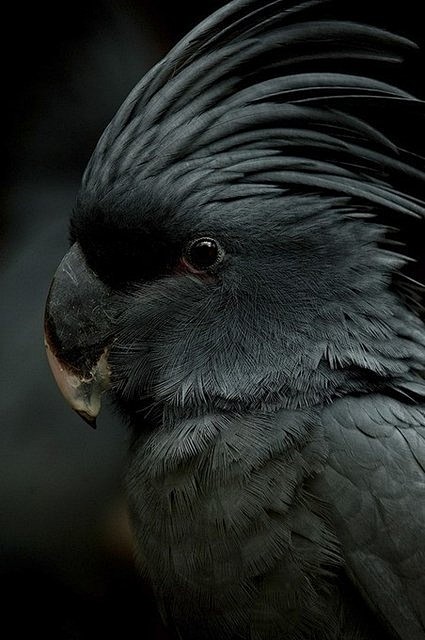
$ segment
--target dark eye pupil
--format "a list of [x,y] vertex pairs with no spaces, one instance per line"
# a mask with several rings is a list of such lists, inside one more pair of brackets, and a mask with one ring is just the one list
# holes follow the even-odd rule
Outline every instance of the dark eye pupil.
[[203,269],[213,266],[220,258],[221,252],[218,244],[213,238],[201,238],[194,241],[189,245],[187,252],[187,258],[193,266]]

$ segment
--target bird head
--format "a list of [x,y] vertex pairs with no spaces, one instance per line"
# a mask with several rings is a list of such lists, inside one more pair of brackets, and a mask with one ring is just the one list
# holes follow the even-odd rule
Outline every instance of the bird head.
[[[62,391],[77,411],[90,422],[100,410],[100,394],[111,385],[114,398],[133,423],[166,408],[187,413],[317,405],[398,374],[393,363],[384,364],[384,346],[396,331],[391,323],[404,303],[393,282],[408,258],[388,250],[389,223],[399,229],[406,217],[423,220],[424,205],[415,195],[424,177],[411,156],[406,157],[375,123],[357,115],[360,104],[372,109],[408,113],[418,102],[410,94],[370,75],[351,74],[352,64],[372,69],[400,60],[413,45],[400,36],[343,19],[317,19],[317,1],[282,10],[282,3],[235,2],[208,18],[172,50],[133,90],[103,135],[87,167],[71,223],[71,248],[54,278],[46,309],[46,342],[51,365]],[[345,59],[348,72],[340,72]]]

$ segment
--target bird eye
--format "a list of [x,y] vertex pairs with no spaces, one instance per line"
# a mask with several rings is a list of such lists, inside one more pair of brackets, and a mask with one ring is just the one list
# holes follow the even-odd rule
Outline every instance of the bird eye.
[[187,246],[184,253],[184,261],[190,268],[198,270],[207,270],[216,266],[224,258],[224,251],[218,242],[212,238],[206,237],[201,237],[190,242]]

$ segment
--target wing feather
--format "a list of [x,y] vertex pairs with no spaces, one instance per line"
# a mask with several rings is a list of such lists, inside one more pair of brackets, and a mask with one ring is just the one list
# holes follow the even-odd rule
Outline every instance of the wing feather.
[[366,397],[340,399],[323,411],[323,420],[330,451],[328,465],[318,482],[318,491],[332,506],[338,536],[342,540],[348,571],[363,595],[397,635],[404,640],[424,640],[425,634],[425,405],[409,405],[383,395],[373,395]]

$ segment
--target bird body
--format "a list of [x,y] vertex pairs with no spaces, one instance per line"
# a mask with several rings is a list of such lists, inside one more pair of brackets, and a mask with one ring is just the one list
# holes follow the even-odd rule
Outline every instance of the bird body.
[[425,335],[421,284],[405,272],[425,217],[423,160],[401,146],[410,137],[400,129],[424,115],[421,100],[391,83],[391,69],[416,49],[408,39],[350,19],[351,3],[310,1],[295,5],[280,1],[235,0],[205,21],[177,45],[133,90],[103,135],[87,167],[71,224],[72,247],[56,274],[47,305],[46,326],[49,355],[59,380],[70,368],[73,377],[65,392],[79,412],[90,421],[95,413],[90,388],[102,389],[108,360],[113,400],[133,434],[126,483],[140,567],[151,583],[164,619],[181,639],[294,640],[425,640]]

